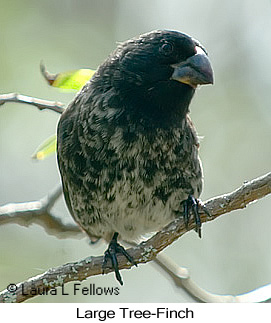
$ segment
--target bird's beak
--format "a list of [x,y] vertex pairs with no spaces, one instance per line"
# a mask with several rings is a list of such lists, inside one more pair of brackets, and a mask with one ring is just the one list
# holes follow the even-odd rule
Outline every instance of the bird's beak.
[[174,69],[171,79],[187,84],[194,88],[201,84],[213,84],[214,82],[213,71],[208,57],[204,51],[200,47],[196,46],[197,53],[183,62],[179,64],[171,65]]

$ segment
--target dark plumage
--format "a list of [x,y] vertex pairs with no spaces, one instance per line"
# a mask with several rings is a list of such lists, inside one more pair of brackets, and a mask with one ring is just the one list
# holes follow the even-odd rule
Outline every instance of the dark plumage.
[[[175,218],[183,214],[183,204],[191,196],[198,198],[202,189],[202,171],[198,153],[198,139],[192,123],[188,115],[190,102],[194,94],[197,85],[213,83],[213,74],[205,49],[195,40],[187,35],[174,31],[154,31],[122,43],[99,67],[92,79],[88,82],[62,115],[58,124],[57,145],[58,160],[66,203],[74,219],[92,239],[101,237],[110,242],[115,232],[119,234],[122,239],[132,241],[147,233],[159,230]],[[112,247],[117,252],[121,252],[116,241],[116,234],[105,258],[112,257]],[[118,275],[118,269],[114,266]]]

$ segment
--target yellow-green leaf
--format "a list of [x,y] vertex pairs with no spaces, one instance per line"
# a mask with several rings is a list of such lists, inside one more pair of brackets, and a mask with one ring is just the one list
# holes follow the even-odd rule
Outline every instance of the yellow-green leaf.
[[78,69],[80,70],[75,70],[61,73],[57,74],[56,79],[53,81],[52,86],[57,87],[63,89],[70,89],[79,90],[85,85],[87,81],[91,79],[95,72],[94,70],[86,69]]
[[51,86],[63,89],[74,90],[79,90],[85,85],[87,81],[91,79],[95,72],[95,70],[87,69],[82,69],[63,72],[55,74],[48,72],[43,62],[41,62],[40,67],[41,72],[43,76],[46,80]]
[[56,152],[56,143],[57,139],[55,133],[54,135],[46,139],[36,150],[32,156],[33,159],[42,160],[52,154]]

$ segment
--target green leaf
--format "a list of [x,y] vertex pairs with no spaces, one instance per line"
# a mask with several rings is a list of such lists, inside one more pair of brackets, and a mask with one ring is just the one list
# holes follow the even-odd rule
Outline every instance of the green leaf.
[[70,89],[79,90],[85,85],[87,81],[91,79],[95,72],[94,70],[86,69],[82,69],[78,70],[75,70],[61,73],[57,74],[57,78],[53,81],[52,86],[63,89]]
[[32,156],[32,158],[38,160],[42,160],[49,156],[50,155],[56,152],[56,143],[57,139],[55,134],[52,136],[51,136],[44,141],[36,150]]
[[41,72],[44,77],[49,84],[51,86],[63,89],[75,90],[79,90],[85,85],[87,81],[91,79],[95,72],[95,70],[87,69],[72,70],[72,71],[63,72],[56,74],[52,74],[47,71],[45,65],[41,62],[40,66]]

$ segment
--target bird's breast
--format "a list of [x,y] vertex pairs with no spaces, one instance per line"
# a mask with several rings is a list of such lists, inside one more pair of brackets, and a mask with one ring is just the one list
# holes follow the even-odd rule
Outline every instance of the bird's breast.
[[189,194],[199,196],[202,184],[202,175],[195,135],[190,127],[183,129],[174,129],[170,132],[160,129],[150,135],[137,133],[128,140],[124,128],[117,128],[109,139],[100,134],[100,140],[103,136],[104,145],[99,145],[99,149],[92,148],[92,155],[84,148],[85,153],[86,165],[79,190],[76,195],[80,200],[73,199],[74,212],[78,222],[82,223],[85,230],[96,236],[108,237],[114,231],[119,232],[123,239],[132,240],[148,232],[153,232],[160,229],[181,213],[181,202],[186,199]]

